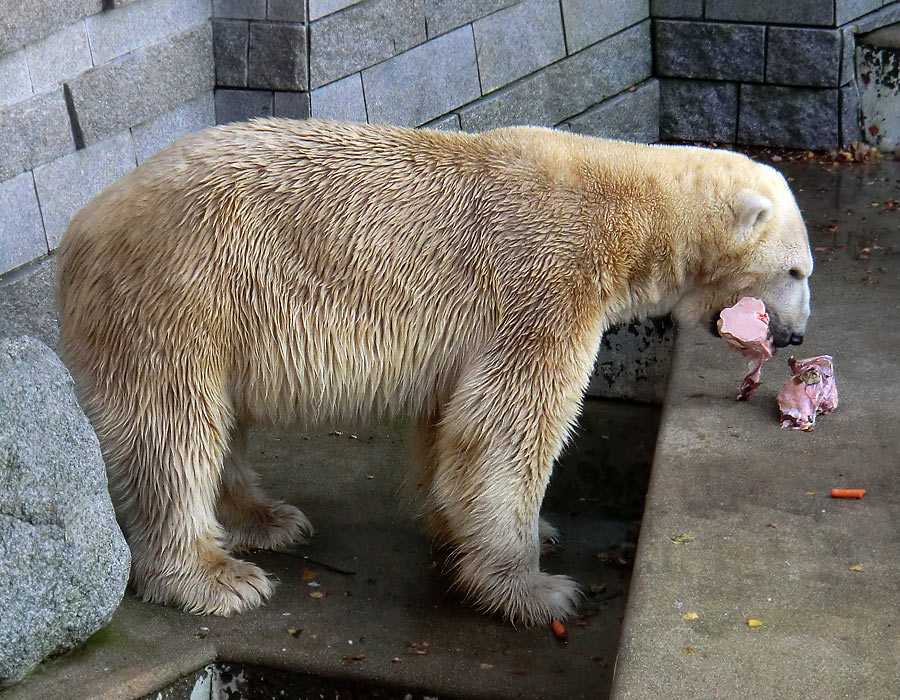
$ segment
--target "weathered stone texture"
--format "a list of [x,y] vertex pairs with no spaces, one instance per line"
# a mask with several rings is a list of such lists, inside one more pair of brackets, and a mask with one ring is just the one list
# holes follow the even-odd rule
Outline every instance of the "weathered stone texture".
[[249,22],[245,20],[215,19],[212,23],[216,85],[220,87],[246,87],[248,74],[248,58]]
[[768,27],[768,46],[766,66],[766,82],[787,85],[830,87],[839,85],[841,53],[841,35],[840,30],[779,27]]
[[746,25],[681,21],[658,20],[654,22],[654,44],[656,71],[658,76],[726,80],[753,81],[761,82],[764,76],[765,56],[765,27],[761,25]]
[[659,82],[653,78],[632,90],[630,89],[595,106],[565,123],[566,127],[574,132],[597,137],[626,140],[644,143],[652,143],[659,140]]
[[188,32],[137,51],[122,59],[93,69],[71,81],[72,98],[87,145],[132,125],[140,123],[169,110],[190,99],[214,87],[214,74],[210,25],[206,23]]
[[860,123],[860,97],[856,85],[850,85],[840,88],[841,122],[841,145],[848,148],[854,141],[863,141],[863,134]]
[[730,143],[735,140],[737,128],[738,100],[738,85],[734,83],[664,79],[660,83],[660,138],[665,139],[674,139],[694,141],[709,141]]
[[67,79],[90,69],[93,64],[85,23],[78,22],[45,38],[41,41],[31,44],[26,48],[28,67],[35,92],[40,93],[47,91]]
[[482,93],[486,94],[540,68],[564,57],[566,53],[559,0],[522,0],[524,1],[474,22],[473,26]]
[[26,51],[23,49],[18,51],[4,55],[0,55],[0,106],[21,101],[30,97],[33,93],[26,55]]
[[498,127],[519,124],[554,125],[650,77],[651,65],[649,20],[635,26],[520,80],[478,101],[459,110],[463,130],[476,132]]
[[292,22],[306,22],[306,4],[305,0],[268,0],[266,15],[269,20]]
[[648,0],[608,0],[600,4],[594,0],[562,0],[562,6],[568,52],[573,53],[591,44],[601,40],[623,29],[647,18],[650,13]]
[[267,22],[251,22],[249,34],[249,49],[247,87],[279,90],[307,90],[307,66],[306,33],[303,25],[265,21]]
[[740,116],[737,141],[744,144],[770,146],[786,146],[816,150],[834,148],[839,145],[839,102],[837,89],[793,88],[744,84],[740,90]]
[[703,18],[703,0],[650,0],[650,12],[652,17],[667,18]]
[[0,184],[0,273],[16,268],[48,252],[46,241],[35,189],[32,172],[25,172]]
[[24,2],[20,0],[0,0],[0,54],[21,48],[27,43],[46,37],[61,28],[69,25],[84,17],[99,13],[102,8],[103,0],[60,0],[37,2]]
[[310,99],[309,92],[273,92],[273,116],[294,119],[305,119],[311,116]]
[[454,131],[460,130],[460,124],[459,115],[455,113],[451,113],[438,118],[422,125],[422,128],[441,130]]
[[319,118],[326,118],[366,123],[367,119],[366,106],[363,93],[362,79],[360,73],[356,73],[312,91],[310,95],[312,116]]
[[881,8],[883,4],[890,4],[890,0],[835,0],[835,24],[839,26],[843,25],[865,14]]
[[834,0],[791,0],[787,2],[768,0],[705,0],[705,18],[709,20],[722,20],[744,22],[760,22],[780,24],[791,24],[825,26],[834,26]]
[[256,117],[273,116],[273,93],[269,91],[251,90],[217,89],[215,93],[216,124],[224,124],[235,121],[244,121]]
[[217,18],[244,19],[262,20],[266,18],[266,0],[213,0],[212,15]]
[[51,250],[56,248],[73,215],[104,188],[119,179],[136,166],[136,159],[130,131],[126,130],[119,134],[35,169],[34,175],[48,243]]
[[520,0],[425,0],[425,6],[428,34],[429,38],[432,38],[497,11],[515,4]]
[[62,88],[0,109],[0,182],[17,174],[70,152],[75,148]]
[[0,640],[0,687],[20,678],[44,657],[71,649],[82,642],[109,620],[122,598],[129,575],[130,553],[116,521],[107,487],[106,475],[96,436],[76,401],[72,380],[52,350],[29,337],[0,341],[0,546]]
[[182,136],[215,124],[215,110],[213,92],[209,91],[161,115],[139,125],[135,126],[131,129],[137,163],[141,162]]
[[[362,75],[369,121],[373,123],[381,123],[417,126],[476,98],[480,95],[473,34],[470,27],[463,27],[439,37],[364,71]],[[422,66],[431,67],[427,71]]]
[[310,21],[318,19],[353,5],[359,4],[360,0],[308,0],[309,8],[309,15]]
[[209,0],[142,0],[131,4],[87,18],[85,22],[89,38],[94,64],[100,65],[139,48],[153,44],[171,36],[182,33],[209,20],[211,9]]
[[369,0],[310,24],[310,79],[312,88],[316,88],[388,59],[425,41],[425,27],[424,0]]

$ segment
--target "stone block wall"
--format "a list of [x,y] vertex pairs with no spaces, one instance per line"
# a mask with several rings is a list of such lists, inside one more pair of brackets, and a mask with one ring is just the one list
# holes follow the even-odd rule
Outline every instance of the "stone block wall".
[[790,2],[765,2],[761,0],[652,0],[655,71],[660,80],[660,128],[661,138],[817,149],[835,148],[862,139],[853,59],[856,34],[897,21],[899,3],[894,0],[798,0]]
[[0,275],[50,252],[57,246],[71,216],[93,196],[163,146],[183,134],[214,122],[214,74],[209,0],[34,0],[26,4],[16,0],[0,0]]
[[215,0],[213,26],[216,67],[216,116],[219,123],[265,115],[300,117],[309,116],[474,131],[522,123],[562,127],[584,133],[650,141],[658,139],[658,87],[652,77],[649,0],[307,0]]

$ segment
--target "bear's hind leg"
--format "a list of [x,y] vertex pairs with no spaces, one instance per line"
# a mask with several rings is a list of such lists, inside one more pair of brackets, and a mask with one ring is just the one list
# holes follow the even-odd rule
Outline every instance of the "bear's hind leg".
[[273,583],[257,565],[233,558],[221,546],[226,536],[214,513],[223,459],[226,451],[229,419],[227,406],[215,389],[206,389],[203,374],[186,367],[173,368],[171,378],[145,377],[138,371],[122,373],[132,377],[120,385],[126,388],[102,399],[94,395],[89,401],[107,461],[111,492],[132,553],[132,584],[146,602],[177,604],[192,613],[226,616],[261,605],[274,591]]
[[314,533],[313,526],[303,513],[295,506],[270,498],[259,485],[259,478],[247,461],[245,427],[241,423],[232,431],[229,455],[225,459],[217,511],[218,516],[226,531],[225,548],[236,553],[256,549],[283,551],[298,543],[307,544]]

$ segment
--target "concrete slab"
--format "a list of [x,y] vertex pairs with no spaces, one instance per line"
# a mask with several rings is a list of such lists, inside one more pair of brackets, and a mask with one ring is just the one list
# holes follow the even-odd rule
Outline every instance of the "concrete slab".
[[[596,554],[625,545],[626,556],[636,538],[659,416],[659,407],[610,401],[589,401],[578,439],[557,469],[544,511],[563,532],[565,543],[543,558],[546,570],[574,575],[587,589],[593,583],[596,594],[587,596],[579,619],[569,625],[569,642],[561,644],[547,628],[521,629],[475,613],[447,591],[449,581],[414,516],[414,505],[403,494],[401,462],[406,451],[403,426],[380,427],[368,433],[303,436],[295,432],[257,432],[252,436],[253,452],[268,490],[302,507],[319,531],[311,544],[292,554],[258,553],[250,557],[281,581],[275,596],[267,607],[231,619],[202,618],[143,603],[128,595],[110,627],[81,651],[44,664],[37,675],[0,697],[4,700],[37,700],[45,698],[128,700],[156,691],[218,658],[257,678],[272,676],[265,685],[290,690],[300,673],[333,679],[325,688],[363,688],[351,698],[394,697],[368,694],[367,688],[386,686],[419,693],[446,698],[567,700],[607,695],[631,567],[603,564]],[[164,697],[188,697],[197,680],[193,674]],[[355,572],[343,575],[317,562]],[[313,572],[314,581],[302,580],[303,571]],[[246,667],[264,670],[255,676]]]
[[[762,386],[751,402],[739,403],[733,399],[745,368],[744,361],[705,331],[682,332],[677,343],[612,693],[614,700],[843,698],[892,699],[900,697],[900,633],[897,585],[900,580],[900,466],[898,462],[897,423],[900,387],[895,380],[900,339],[900,213],[897,204],[900,162],[827,171],[815,164],[787,168],[809,224],[817,264],[813,280],[813,314],[805,345],[794,350],[804,357],[825,353],[833,354],[841,404],[835,413],[821,418],[813,433],[780,430],[773,396],[788,377],[784,349],[764,369]],[[860,502],[830,499],[831,487],[860,487],[869,491]],[[697,538],[679,546],[669,538],[682,532]],[[761,619],[763,627],[749,628],[748,618]],[[698,619],[684,620],[687,612],[697,613]]]

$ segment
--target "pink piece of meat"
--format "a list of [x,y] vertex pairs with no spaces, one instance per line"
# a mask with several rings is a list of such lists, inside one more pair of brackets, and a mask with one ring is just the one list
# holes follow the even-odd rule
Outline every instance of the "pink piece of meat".
[[748,372],[742,384],[737,400],[747,400],[760,384],[761,369],[764,362],[773,356],[774,348],[769,330],[769,318],[763,302],[759,299],[752,297],[744,297],[733,306],[725,309],[721,312],[717,324],[719,334],[749,359]]
[[817,415],[832,413],[838,405],[838,395],[834,377],[833,358],[827,354],[815,357],[798,361],[791,357],[789,361],[792,377],[784,385],[776,397],[779,408],[782,427],[789,427],[795,430],[809,431],[813,429]]

